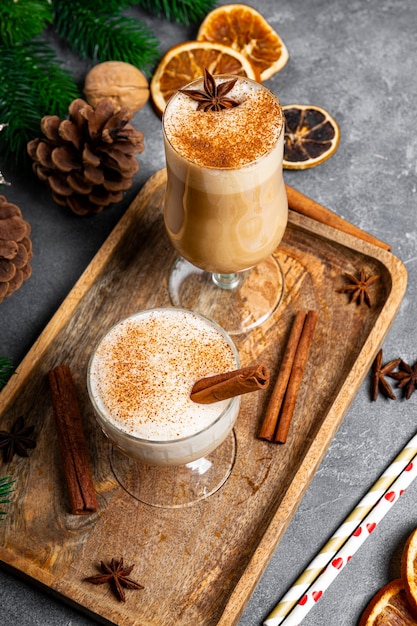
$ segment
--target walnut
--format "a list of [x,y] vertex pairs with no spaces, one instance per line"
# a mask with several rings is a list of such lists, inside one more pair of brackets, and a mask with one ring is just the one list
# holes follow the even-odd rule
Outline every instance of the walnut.
[[94,66],[87,74],[85,79],[84,92],[88,103],[95,109],[100,99],[106,98],[110,99],[117,110],[122,107],[126,107],[134,113],[144,106],[149,97],[149,86],[146,78],[141,71],[132,65],[121,61],[107,61]]

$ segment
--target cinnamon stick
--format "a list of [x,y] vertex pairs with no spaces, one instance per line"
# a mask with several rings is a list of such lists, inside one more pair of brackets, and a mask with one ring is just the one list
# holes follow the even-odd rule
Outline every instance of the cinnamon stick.
[[266,365],[260,364],[261,365],[250,366],[229,372],[211,376],[198,380],[193,386],[190,397],[193,401],[198,403],[207,404],[219,401],[247,393],[267,388],[270,380],[270,374]]
[[98,506],[90,469],[86,444],[76,391],[70,368],[66,365],[60,365],[49,371],[48,376],[59,445],[71,513],[76,515],[87,514],[97,511]]
[[262,425],[259,434],[259,438],[273,441],[282,405],[293,365],[294,359],[307,314],[302,310],[297,312],[293,322],[288,340],[276,382],[270,398]]
[[307,314],[294,358],[293,366],[291,372],[282,408],[274,441],[278,443],[285,443],[289,430],[297,398],[302,378],[309,354],[318,317],[318,313],[314,310],[310,310]]
[[289,208],[296,212],[313,219],[323,224],[328,225],[336,229],[351,235],[388,251],[391,251],[391,246],[339,216],[335,213],[316,202],[290,186],[286,184],[286,189]]

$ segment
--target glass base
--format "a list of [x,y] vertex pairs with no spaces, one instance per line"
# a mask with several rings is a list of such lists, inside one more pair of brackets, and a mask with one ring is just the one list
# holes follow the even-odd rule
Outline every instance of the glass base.
[[266,321],[276,310],[281,302],[284,290],[284,277],[279,263],[275,257],[271,255],[252,269],[241,273],[228,275],[211,274],[196,267],[181,257],[177,259],[170,274],[168,288],[171,301],[173,305],[195,311],[214,320],[231,335],[248,332]]
[[231,473],[235,461],[236,451],[236,440],[233,430],[226,439],[216,450],[202,458],[184,465],[168,467],[146,465],[125,455],[112,445],[110,449],[110,461],[112,470],[119,483],[131,496],[144,503],[155,507],[166,508],[181,508],[190,506],[208,497],[219,490]]

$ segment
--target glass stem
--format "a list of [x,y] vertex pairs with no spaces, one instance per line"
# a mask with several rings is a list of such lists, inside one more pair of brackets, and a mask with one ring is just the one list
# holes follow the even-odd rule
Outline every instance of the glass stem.
[[241,278],[239,273],[226,274],[214,273],[212,275],[212,279],[216,286],[226,290],[233,290],[239,285]]

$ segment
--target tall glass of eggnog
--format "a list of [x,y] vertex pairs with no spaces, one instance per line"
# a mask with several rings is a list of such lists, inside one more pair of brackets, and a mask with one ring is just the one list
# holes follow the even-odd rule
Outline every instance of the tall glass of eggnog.
[[[166,229],[171,242],[180,256],[174,266],[169,279],[169,292],[173,304],[202,312],[215,319],[231,334],[245,332],[264,322],[277,309],[283,294],[283,278],[276,251],[285,231],[288,215],[288,207],[283,174],[284,119],[282,109],[276,96],[264,86],[250,79],[227,75],[210,76],[207,72],[205,77],[194,81],[171,97],[163,115],[164,142],[167,170],[167,183],[164,213]],[[222,97],[223,85],[227,85],[227,96]]]
[[235,444],[233,429],[240,407],[240,396],[210,404],[195,403],[189,396],[195,381],[210,375],[239,369],[239,356],[231,339],[217,324],[192,311],[173,308],[158,308],[143,311],[124,319],[111,328],[100,341],[94,351],[89,363],[87,383],[89,394],[99,425],[111,443],[111,464],[117,479],[124,488],[139,500],[155,506],[182,507],[209,496],[225,482],[234,464]]

